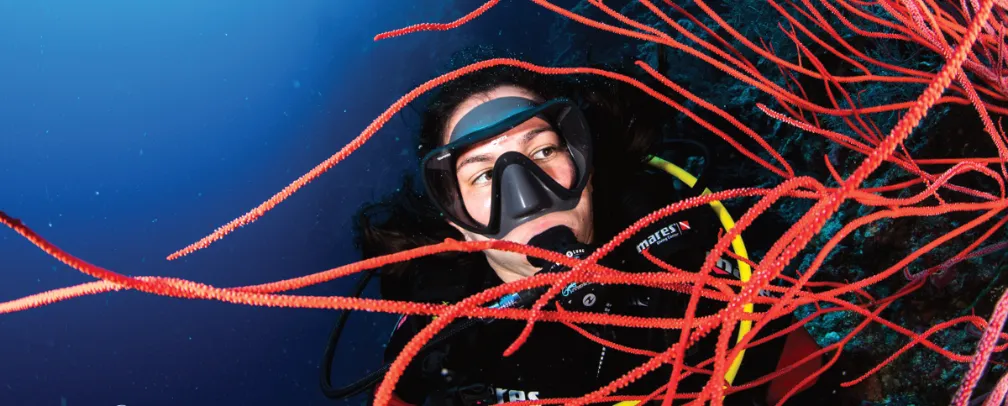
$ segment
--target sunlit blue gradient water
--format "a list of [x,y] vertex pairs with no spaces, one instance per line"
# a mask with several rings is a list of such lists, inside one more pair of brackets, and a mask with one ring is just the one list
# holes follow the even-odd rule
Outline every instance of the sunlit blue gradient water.
[[[478,42],[513,48],[537,63],[550,47],[544,36],[555,17],[533,5],[506,1],[471,26],[447,33],[427,33],[374,43],[375,33],[424,21],[450,21],[481,5],[481,1],[343,0],[7,1],[0,1],[0,209],[20,219],[56,245],[96,265],[126,274],[179,277],[220,286],[255,284],[318,272],[357,260],[348,225],[357,206],[398,187],[400,173],[413,163],[413,135],[406,130],[419,119],[413,111],[396,118],[353,156],[260,219],[205,250],[171,263],[165,257],[261,203],[345,145],[400,96],[436,74],[452,52]],[[87,297],[0,317],[0,405],[332,405],[319,391],[318,364],[337,311],[261,308],[216,302],[181,300],[126,291]],[[0,229],[0,301],[92,280],[54,260],[8,229]],[[334,374],[337,383],[347,382],[375,367],[395,315],[355,314],[341,343]],[[343,280],[295,292],[316,295],[347,295],[354,280]]]

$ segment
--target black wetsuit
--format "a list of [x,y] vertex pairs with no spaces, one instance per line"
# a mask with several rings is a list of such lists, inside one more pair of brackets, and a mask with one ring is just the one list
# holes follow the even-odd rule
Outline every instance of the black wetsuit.
[[[539,321],[522,347],[508,358],[501,355],[519,334],[526,322],[500,319],[491,323],[471,322],[469,327],[417,355],[397,385],[394,393],[404,403],[440,405],[491,404],[513,401],[581,396],[607,384],[647,361],[651,357],[630,354],[597,344],[561,323]],[[667,219],[644,230],[602,263],[623,270],[661,271],[636,252],[638,244],[649,240],[656,256],[682,269],[697,270],[716,240],[720,223],[709,207],[702,206]],[[630,285],[610,285],[601,288],[586,311],[652,317],[681,317],[688,301],[687,295],[666,290]],[[661,352],[677,340],[678,330],[644,329],[581,324],[590,333],[629,347]],[[774,371],[785,340],[779,339],[768,344],[748,350],[735,383],[745,382]],[[401,319],[386,348],[386,361],[391,362],[411,338],[431,320],[426,316],[412,316]],[[620,390],[617,394],[648,395],[670,379],[671,365],[666,365]],[[725,400],[725,404],[748,405],[765,405],[765,386],[730,395]],[[687,352],[687,365],[693,365],[712,356],[717,330]],[[658,207],[635,200],[635,195],[627,194],[624,202],[630,207],[626,214],[630,222]],[[474,291],[501,284],[500,279],[487,267],[469,270],[482,279]],[[679,383],[677,393],[697,392],[708,379],[708,375],[696,375]],[[698,315],[712,314],[724,305],[703,299]],[[731,279],[735,261],[721,261],[719,273]],[[781,319],[769,330],[774,331],[787,325],[789,320]],[[463,323],[468,319],[458,319],[455,324]]]
[[[491,403],[564,397],[578,397],[610,382],[646,361],[647,357],[624,353],[591,341],[564,324],[538,321],[528,339],[518,351],[509,357],[502,357],[503,350],[518,336],[524,325],[524,321],[496,320],[488,324],[479,323],[454,336],[445,344],[426,351],[416,358],[396,388],[397,396],[409,404],[422,404],[425,400],[432,404],[478,404],[477,398],[487,399]],[[580,327],[595,335],[633,348],[660,351],[667,338],[661,330],[623,328],[583,324]],[[599,310],[620,314],[648,315],[653,313],[651,307],[659,305],[657,295],[635,294],[607,289],[605,293],[613,300],[601,300],[595,303]],[[386,352],[387,361],[391,361],[414,335],[430,321],[425,317],[407,317],[393,335]],[[656,379],[668,379],[669,373],[649,373],[644,380],[639,380],[621,393],[646,394],[658,386]],[[695,385],[680,385],[680,393],[700,390]],[[700,352],[694,346],[689,353],[692,363]],[[464,393],[453,393],[447,388],[461,389]],[[462,401],[467,397],[475,401]]]

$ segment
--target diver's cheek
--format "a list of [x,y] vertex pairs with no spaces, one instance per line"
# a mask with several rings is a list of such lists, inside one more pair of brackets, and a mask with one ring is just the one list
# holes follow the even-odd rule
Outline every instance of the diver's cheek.
[[483,208],[483,206],[480,202],[476,201],[471,201],[470,199],[466,199],[464,203],[465,209],[469,216],[479,223],[486,224],[488,216],[484,215],[487,210]]
[[489,223],[491,201],[489,191],[477,190],[479,191],[469,191],[469,193],[464,194],[464,204],[467,212],[474,220],[481,224],[485,225]]
[[554,164],[544,168],[548,175],[552,178],[559,184],[568,189],[574,186],[574,176],[572,163],[571,165],[560,163],[562,164]]

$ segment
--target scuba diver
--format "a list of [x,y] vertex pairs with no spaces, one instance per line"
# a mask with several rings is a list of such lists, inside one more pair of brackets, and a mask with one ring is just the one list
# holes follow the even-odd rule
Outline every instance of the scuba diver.
[[[358,217],[358,244],[365,259],[441,242],[446,238],[473,240],[504,239],[583,258],[644,215],[676,201],[703,193],[712,157],[702,143],[683,138],[670,140],[663,135],[668,107],[648,97],[632,98],[624,85],[581,78],[572,82],[511,67],[496,67],[466,75],[442,86],[424,110],[418,152],[423,191],[416,191],[410,177],[389,200],[364,207]],[[578,397],[606,385],[650,358],[609,348],[560,323],[538,322],[522,347],[508,358],[501,355],[524,327],[524,320],[460,318],[432,339],[412,361],[394,389],[394,405],[484,405],[537,399]],[[453,303],[486,289],[543,272],[565,272],[569,268],[519,253],[491,250],[473,253],[450,252],[386,266],[380,270],[382,298],[437,303]],[[598,263],[626,272],[663,272],[641,254],[641,250],[684,270],[698,270],[723,224],[712,207],[702,206],[669,216],[641,230]],[[689,294],[637,285],[579,283],[567,286],[547,308],[648,317],[683,317]],[[337,325],[323,361],[322,387],[327,396],[338,399],[373,391],[405,344],[433,319],[429,316],[401,316],[385,348],[385,367],[342,388],[333,388],[330,378],[335,345],[346,321],[346,312]],[[793,363],[820,348],[803,327],[792,333],[746,350],[740,366],[727,381],[740,385]],[[825,363],[817,358],[763,385],[726,395],[725,404],[772,405]],[[661,352],[677,342],[679,331],[581,324],[587,333],[632,348]],[[832,368],[789,400],[788,404],[840,404],[839,374]],[[686,183],[660,168],[662,149],[704,158],[704,169]],[[669,381],[672,365],[665,365],[619,390],[615,395],[648,395]],[[548,286],[503,297],[491,306],[529,308]],[[689,349],[685,365],[693,365],[712,356],[716,331]],[[697,371],[678,384],[677,394],[699,392],[710,376]],[[733,260],[718,261],[717,277],[739,278],[739,264]],[[712,314],[720,309],[718,301],[702,300],[696,317]],[[780,318],[761,332],[759,338],[788,326],[792,320]],[[359,296],[373,273],[363,278],[356,292]]]

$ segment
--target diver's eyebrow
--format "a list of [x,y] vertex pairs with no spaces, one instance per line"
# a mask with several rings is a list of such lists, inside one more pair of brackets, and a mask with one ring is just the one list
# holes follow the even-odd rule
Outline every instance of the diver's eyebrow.
[[478,163],[487,162],[491,161],[491,154],[481,154],[479,155],[472,156],[463,160],[458,164],[456,168],[456,172],[460,171],[461,168],[469,164],[474,163]]
[[[481,154],[465,158],[456,165],[456,172],[459,172],[462,167],[472,163],[482,163],[492,161],[491,154]],[[519,142],[522,147],[538,135],[544,132],[552,131],[552,127],[545,125],[540,127],[531,129],[523,134]]]
[[544,126],[536,128],[530,130],[525,133],[519,143],[522,145],[528,144],[527,143],[536,136],[544,132],[550,131],[553,129],[549,126],[544,125]]

